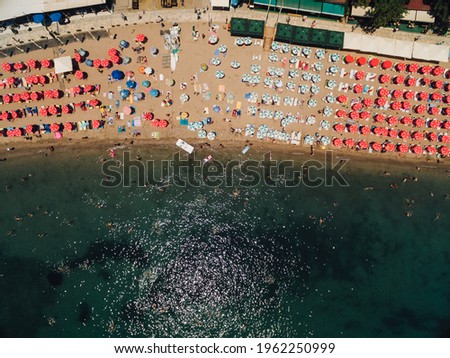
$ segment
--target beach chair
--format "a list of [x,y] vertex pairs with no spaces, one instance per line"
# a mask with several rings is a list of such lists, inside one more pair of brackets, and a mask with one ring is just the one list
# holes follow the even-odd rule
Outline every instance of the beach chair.
[[355,79],[356,70],[353,70],[353,68],[350,72],[349,78],[353,80]]
[[218,85],[218,91],[221,92],[225,93],[225,85]]

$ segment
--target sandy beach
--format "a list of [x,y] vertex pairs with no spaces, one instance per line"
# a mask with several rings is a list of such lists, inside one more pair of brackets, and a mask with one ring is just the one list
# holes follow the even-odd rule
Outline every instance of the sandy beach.
[[[132,63],[115,65],[100,70],[87,66],[85,61],[73,63],[85,74],[85,79],[79,81],[72,73],[51,83],[32,86],[29,91],[61,90],[62,98],[45,98],[39,101],[2,104],[2,112],[20,110],[27,106],[38,107],[63,106],[98,99],[96,107],[83,110],[75,105],[73,113],[48,116],[39,115],[0,121],[0,128],[19,127],[25,131],[27,125],[103,120],[103,128],[68,132],[62,131],[63,139],[55,139],[53,133],[29,136],[33,140],[26,140],[22,137],[0,139],[0,144],[5,150],[3,157],[13,154],[5,149],[14,146],[17,151],[29,152],[39,148],[72,144],[78,146],[94,142],[114,143],[134,140],[146,145],[171,144],[175,150],[175,139],[182,138],[197,148],[206,141],[214,148],[234,146],[239,153],[248,141],[257,147],[271,148],[272,141],[283,151],[311,152],[310,144],[305,142],[306,137],[311,136],[315,150],[334,149],[341,155],[356,155],[371,158],[387,158],[391,160],[436,161],[436,154],[424,150],[431,144],[438,152],[448,139],[448,116],[443,114],[447,105],[449,85],[444,75],[398,73],[395,68],[397,63],[425,65],[416,61],[402,61],[376,56],[380,64],[374,67],[343,62],[344,57],[351,54],[355,60],[361,56],[369,60],[375,57],[343,51],[326,50],[323,59],[317,58],[317,48],[312,48],[309,57],[291,55],[292,44],[284,54],[281,50],[263,51],[262,40],[254,39],[250,46],[237,46],[227,30],[225,23],[214,22],[214,32],[206,22],[180,23],[180,45],[179,59],[173,72],[166,62],[170,59],[159,31],[169,29],[172,24],[166,22],[164,28],[158,23],[110,29],[111,37],[99,40],[87,39],[82,43],[68,44],[62,56],[73,56],[81,48],[87,51],[86,59],[108,59],[108,49],[119,49],[120,40],[127,40],[131,45],[120,52],[121,58],[130,57]],[[201,121],[209,116],[213,123],[204,126],[205,133],[214,132],[216,140],[199,139],[199,130],[192,131],[180,122],[181,112],[188,112],[188,123]],[[351,139],[357,144],[361,139],[371,145],[374,141],[383,145],[383,150],[355,150],[341,145],[325,144],[321,137],[327,137],[330,141]],[[57,47],[7,58],[9,63],[26,62],[31,58],[39,61],[59,56]],[[139,101],[121,100],[120,93],[129,79],[138,83],[134,92],[144,92],[145,98]],[[355,103],[376,102],[381,87],[389,91],[387,108],[377,108],[372,104],[352,111]],[[30,75],[45,75],[53,70],[43,68],[11,73],[1,70],[2,79],[26,77]],[[408,90],[414,91],[414,98],[410,100],[411,109],[392,109],[388,103],[404,101]],[[100,91],[73,96],[69,90],[78,85],[100,86]],[[407,139],[372,133],[375,126],[400,132],[408,132]],[[430,103],[440,109],[436,115],[415,113],[416,106]],[[420,92],[441,93],[440,100],[427,102],[416,99]],[[168,128],[155,127],[152,122],[144,119],[143,113],[152,113],[154,118],[168,121]],[[406,79],[410,76],[417,80],[417,86],[396,85],[392,80],[401,75]],[[23,87],[5,85],[0,92],[2,96],[25,92]],[[112,81],[108,78],[113,70],[135,73],[119,81]],[[139,46],[135,41],[136,34],[143,34],[148,38],[139,54],[131,48]],[[426,123],[421,127],[402,123],[403,117],[420,118]],[[259,140],[257,132],[262,125],[275,136]],[[245,74],[258,77],[261,83],[254,85],[241,82]],[[319,88],[317,94],[299,92],[302,85]],[[369,112],[368,118],[353,120],[351,112]],[[264,104],[263,95],[279,99],[279,104]],[[291,139],[294,133],[298,139],[298,146],[277,138],[281,136]],[[389,142],[398,148],[392,153],[384,153],[384,145]],[[267,74],[270,68],[283,70],[283,74],[279,77]],[[141,66],[154,68],[153,75],[138,72]],[[317,83],[303,78],[305,72],[319,77]],[[379,80],[383,73],[393,79],[383,85]],[[377,123],[374,118],[379,112],[385,117],[384,123]],[[125,106],[133,106],[133,114],[122,115]],[[380,67],[384,60],[392,61],[392,67],[387,69]],[[406,144],[409,153],[399,153],[399,144]],[[358,80],[353,77],[358,70],[364,71],[364,78]],[[436,80],[443,82],[442,89],[431,89]],[[157,89],[161,94],[156,99],[150,96],[151,89]],[[219,38],[217,44],[208,44],[211,35]],[[333,66],[339,67],[336,75],[326,73]],[[169,99],[174,103],[170,106],[162,106],[163,99]],[[299,77],[289,78],[290,70],[297,70]],[[294,57],[303,64],[303,68],[289,61]],[[413,154],[414,146],[420,146],[422,155]],[[400,88],[403,96],[396,100],[393,95]],[[224,79],[216,79],[216,70],[224,73]],[[370,134],[361,134],[362,126],[369,127]],[[261,111],[265,111],[274,118],[261,118]],[[238,61],[240,66],[234,70],[230,65],[232,61]],[[358,84],[364,87],[364,93],[355,93]],[[341,94],[348,98],[343,104],[337,100]],[[438,127],[429,127],[432,119],[438,120]],[[335,63],[330,60],[331,53],[340,57]],[[155,46],[159,52],[153,56],[149,50]],[[336,131],[336,124],[344,125],[344,131]],[[342,119],[337,116],[339,109],[346,112]],[[281,118],[290,118],[288,124],[282,125]],[[139,63],[138,57],[146,57],[147,63]],[[422,78],[429,79],[426,86],[419,83]],[[422,133],[415,139],[408,138],[416,132]],[[147,79],[151,85],[146,88],[141,83]],[[198,34],[198,40],[191,34],[194,27]],[[219,53],[219,47],[225,45],[227,51]],[[189,99],[183,103],[180,95],[187,95]],[[205,72],[201,68],[202,63],[209,67]],[[396,120],[388,123],[389,116],[394,116]],[[328,86],[330,80],[335,82],[335,87]],[[353,133],[352,124],[360,127]],[[213,65],[214,58],[221,64]],[[275,88],[277,79],[282,84]],[[118,132],[119,127],[125,128],[124,132]],[[427,64],[433,69],[436,64]],[[307,105],[313,99],[315,104]]]

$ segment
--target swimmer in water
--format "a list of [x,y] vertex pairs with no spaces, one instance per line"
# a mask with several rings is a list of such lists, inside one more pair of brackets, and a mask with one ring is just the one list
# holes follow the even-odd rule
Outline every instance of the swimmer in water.
[[440,219],[441,218],[441,214],[440,213],[436,213],[436,215],[433,221],[436,221]]
[[408,211],[404,214],[408,217],[410,217],[414,214],[413,213],[412,211]]

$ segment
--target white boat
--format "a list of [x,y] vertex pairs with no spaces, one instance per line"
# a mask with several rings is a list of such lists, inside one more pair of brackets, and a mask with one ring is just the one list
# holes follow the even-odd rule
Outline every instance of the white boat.
[[187,143],[181,139],[178,139],[176,143],[177,146],[185,151],[190,154],[194,151],[194,147],[191,145]]
[[212,155],[209,155],[203,159],[203,162],[206,163],[212,160],[213,159]]

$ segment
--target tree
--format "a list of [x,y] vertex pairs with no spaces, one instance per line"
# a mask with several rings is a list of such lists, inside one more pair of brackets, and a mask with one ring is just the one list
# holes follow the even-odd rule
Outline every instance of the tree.
[[385,27],[390,24],[394,24],[400,21],[403,17],[407,10],[405,7],[407,0],[373,0],[373,8],[369,12],[366,26],[369,30],[373,31],[381,27]]
[[431,6],[430,13],[435,19],[434,32],[440,35],[444,35],[448,32],[450,21],[449,22],[450,14],[450,6],[448,0],[431,0],[428,2]]
[[370,0],[353,0],[352,1],[351,0],[352,6],[357,7],[366,7],[370,5]]

